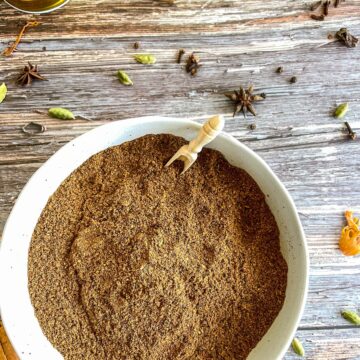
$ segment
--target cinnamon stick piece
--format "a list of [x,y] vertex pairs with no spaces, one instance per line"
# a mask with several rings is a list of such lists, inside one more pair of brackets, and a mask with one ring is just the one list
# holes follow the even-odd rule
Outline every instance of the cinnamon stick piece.
[[[6,333],[3,325],[1,321],[0,322],[0,343],[2,347],[4,355],[6,360],[19,360],[19,358],[16,353]],[[1,360],[1,356],[0,358]]]
[[0,360],[7,360],[1,344],[0,345]]

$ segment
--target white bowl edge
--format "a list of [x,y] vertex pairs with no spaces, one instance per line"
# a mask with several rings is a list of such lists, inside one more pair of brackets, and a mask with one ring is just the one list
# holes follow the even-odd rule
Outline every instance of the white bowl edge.
[[[151,116],[147,117],[116,121],[96,128],[76,138],[61,148],[35,172],[21,192],[6,223],[0,247],[0,275],[3,291],[0,295],[0,309],[3,322],[10,338],[21,360],[40,359],[61,360],[62,356],[55,350],[42,333],[34,314],[27,288],[27,256],[32,233],[39,216],[49,197],[66,177],[90,156],[108,147],[151,133],[169,133],[191,139],[202,124],[187,120]],[[288,285],[284,307],[267,333],[250,355],[248,360],[269,359],[270,352],[277,353],[271,360],[282,359],[295,333],[304,309],[308,284],[309,262],[305,236],[294,203],[284,186],[266,163],[255,153],[230,135],[223,133],[208,146],[222,152],[230,163],[237,166],[241,163],[251,166],[245,169],[256,181],[264,193],[269,195],[267,201],[278,223],[281,239],[281,247],[289,266]],[[283,239],[284,234],[290,235],[289,223],[294,229],[293,239]],[[230,150],[235,148],[244,154],[241,159]],[[291,263],[298,268],[292,269],[288,262],[292,255]],[[33,209],[31,215],[27,213],[29,208]],[[285,218],[288,222],[282,225]]]

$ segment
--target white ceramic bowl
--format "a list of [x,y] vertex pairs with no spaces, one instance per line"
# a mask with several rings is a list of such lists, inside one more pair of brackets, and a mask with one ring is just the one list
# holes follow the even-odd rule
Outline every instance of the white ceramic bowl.
[[[27,287],[27,269],[28,251],[32,234],[39,217],[49,197],[69,174],[92,155],[111,146],[149,134],[169,133],[183,137],[188,140],[194,137],[201,125],[191,121],[157,117],[148,117],[114,122],[94,129],[70,142],[53,155],[31,178],[19,196],[5,226],[0,253],[0,281],[1,285],[0,304],[1,316],[9,336],[21,360],[59,360],[63,357],[56,351],[44,336],[34,315]],[[229,135],[222,132],[208,147],[221,151],[230,163],[246,170],[256,181],[267,197],[267,202],[276,219],[280,232],[281,250],[288,264],[288,282],[284,307],[267,333],[251,353],[248,360],[281,359],[287,350],[301,318],[306,298],[308,279],[308,256],[305,238],[293,201],[285,188],[268,166],[258,155]]]

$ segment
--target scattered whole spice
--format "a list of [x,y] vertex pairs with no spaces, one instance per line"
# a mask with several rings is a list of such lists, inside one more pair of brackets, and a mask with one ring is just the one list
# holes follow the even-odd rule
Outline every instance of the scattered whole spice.
[[154,55],[150,54],[138,54],[134,55],[134,58],[138,63],[145,64],[147,65],[156,63],[156,57]]
[[323,13],[326,17],[329,13],[329,7],[331,3],[331,1],[329,0],[325,1],[324,0],[323,7]]
[[310,15],[311,19],[318,21],[324,21],[325,17],[322,13],[321,15],[312,14]]
[[127,74],[127,73],[121,70],[118,70],[117,75],[118,78],[121,84],[128,86],[132,86],[133,84],[132,80],[131,79]]
[[342,317],[350,322],[355,325],[360,325],[360,317],[356,312],[349,310],[342,310],[341,313]]
[[292,342],[292,347],[295,353],[300,356],[304,356],[305,355],[305,351],[302,344],[298,338],[294,338]]
[[276,70],[276,72],[280,74],[283,73],[284,70],[282,66],[279,66]]
[[185,54],[185,50],[184,49],[180,49],[179,51],[178,49],[177,59],[177,63],[180,64],[183,56]]
[[340,119],[344,117],[348,111],[349,110],[349,106],[348,103],[342,103],[344,104],[340,104],[335,110],[334,113],[334,117],[336,118],[340,118]]
[[18,77],[16,81],[19,85],[26,86],[31,84],[34,79],[37,80],[47,80],[46,78],[39,74],[37,65],[33,66],[30,62],[28,62],[28,66],[27,64],[22,71],[22,72]]
[[3,102],[7,94],[7,87],[5,83],[2,83],[0,86],[0,105]]
[[72,112],[67,109],[58,107],[56,108],[51,108],[48,110],[48,114],[52,117],[59,119],[66,120],[74,120],[75,118],[75,117]]
[[43,125],[39,123],[33,122],[31,122],[22,127],[22,132],[26,133],[31,135],[45,132],[46,131],[46,127]]
[[[315,20],[322,21],[326,18],[325,17],[329,15],[329,9],[332,4],[332,0],[327,0],[323,1],[318,1],[311,5],[310,10],[312,11],[316,11],[321,5],[322,7],[322,11],[323,13],[319,15],[315,14],[311,14],[310,17]],[[336,9],[339,6],[342,1],[340,0],[335,0],[333,5]]]
[[188,57],[186,65],[186,71],[192,75],[192,76],[196,75],[199,69],[202,65],[203,64],[200,64],[200,58],[193,53]]
[[233,116],[242,111],[245,117],[248,111],[253,115],[256,116],[256,112],[253,106],[253,102],[261,101],[265,99],[265,94],[255,95],[253,93],[253,85],[250,85],[248,89],[244,89],[244,88],[240,86],[240,90],[236,92],[236,90],[231,93],[225,93],[224,95],[234,102],[234,111]]
[[91,157],[70,175],[53,194],[41,215],[32,237],[28,261],[29,289],[35,312],[44,333],[66,359],[107,360],[166,359],[221,359],[245,359],[270,327],[283,305],[287,280],[287,265],[281,254],[279,240],[279,231],[274,217],[266,203],[265,196],[252,178],[244,171],[229,164],[220,153],[211,149],[203,149],[190,172],[181,177],[182,164],[177,162],[169,168],[163,168],[166,161],[187,141],[175,135],[149,135],[105,150]]
[[16,49],[21,40],[23,35],[28,28],[33,27],[40,25],[40,22],[36,21],[28,21],[22,28],[19,33],[16,39],[12,45],[7,48],[3,51],[2,55],[7,56],[11,56]]
[[352,140],[355,140],[357,136],[356,132],[353,131],[349,123],[347,122],[344,123],[349,136]]
[[356,47],[358,43],[359,39],[352,35],[351,35],[347,28],[341,28],[340,30],[336,32],[335,37],[340,41],[346,46],[350,48]]
[[133,45],[134,50],[135,49],[139,49],[140,45],[139,42],[135,42]]
[[298,80],[296,76],[294,76],[290,78],[289,82],[292,83],[292,84],[297,82]]
[[354,256],[360,254],[360,237],[359,218],[353,218],[353,211],[346,211],[345,216],[347,224],[342,230],[340,239],[339,243],[339,247],[343,254],[347,256]]
[[255,130],[256,128],[256,124],[254,123],[251,124],[247,127],[251,130]]

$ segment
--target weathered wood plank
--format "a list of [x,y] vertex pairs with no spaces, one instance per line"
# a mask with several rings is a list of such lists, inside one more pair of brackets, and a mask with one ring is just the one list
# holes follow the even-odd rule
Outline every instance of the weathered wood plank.
[[[30,32],[32,36],[71,38],[75,37],[102,36],[124,36],[136,34],[147,36],[151,36],[155,34],[206,33],[242,33],[248,31],[253,31],[259,28],[274,29],[306,28],[314,26],[314,22],[309,20],[309,1],[305,0],[294,1],[276,0],[266,2],[259,0],[249,0],[238,2],[231,0],[220,1],[198,0],[150,0],[134,1],[130,0],[100,1],[73,1],[65,7],[52,14],[40,17],[44,25]],[[28,16],[19,14],[0,2],[0,11],[5,21],[0,24],[0,34],[7,39],[16,31],[18,20],[28,18]],[[348,1],[337,9],[331,9],[331,20],[340,22],[345,19],[356,21],[360,13],[360,9],[356,0]]]
[[[201,120],[214,113],[227,114],[226,131],[259,153],[269,164],[289,190],[297,205],[307,237],[311,260],[309,299],[298,335],[304,342],[308,358],[316,360],[337,360],[360,359],[360,332],[338,315],[342,308],[359,309],[360,259],[343,257],[336,247],[343,220],[343,210],[350,208],[360,213],[359,154],[359,140],[351,141],[344,135],[342,121],[331,118],[331,113],[337,103],[348,101],[351,109],[346,118],[355,130],[360,131],[360,120],[356,117],[360,110],[359,49],[348,49],[328,39],[328,34],[345,25],[355,34],[360,35],[360,2],[347,0],[339,9],[331,9],[330,16],[322,23],[309,20],[309,0],[247,0],[239,2],[232,0],[213,1],[199,0],[110,0],[82,1],[72,0],[66,7],[52,14],[39,17],[43,24],[29,31],[12,58],[0,58],[0,82],[5,81],[9,89],[8,97],[0,106],[0,234],[6,218],[19,192],[33,172],[61,146],[80,134],[108,121],[140,116],[160,114]],[[222,93],[253,82],[257,92],[266,92],[268,99],[256,106],[258,118],[231,118],[232,106]],[[31,18],[15,11],[1,2],[0,7],[0,52],[19,30],[19,22]],[[19,88],[14,83],[17,74],[27,61],[39,64],[41,71],[51,81],[35,83],[31,88]],[[190,77],[174,60],[179,47],[198,52],[203,66],[195,78]],[[35,109],[45,110],[52,106],[64,106],[95,121],[62,122],[34,113]],[[156,66],[146,67],[135,63],[132,58],[134,40],[142,44],[138,52],[151,52],[159,58]],[[43,135],[31,136],[21,133],[21,127],[31,121],[39,121],[49,128]],[[132,88],[121,87],[114,74],[121,67],[133,77],[135,84]],[[285,72],[280,75],[274,72],[279,65],[284,66]],[[248,131],[247,125],[256,121],[256,131]],[[291,86],[288,81],[295,74],[299,81]],[[290,360],[298,358],[290,352],[284,358]]]
[[[350,328],[348,329],[324,330],[308,330],[298,331],[297,335],[302,342],[304,346],[306,354],[305,359],[318,360],[358,360],[360,357],[360,328]],[[291,348],[286,355],[285,360],[296,360],[301,359],[299,356],[295,355]]]
[[[289,47],[273,53],[268,53],[272,47],[272,41],[265,47],[261,39],[252,43],[250,37],[244,40],[222,37],[218,39],[219,43],[227,45],[207,44],[208,38],[200,38],[197,47],[194,42],[174,41],[170,49],[166,39],[144,47],[144,51],[153,52],[158,58],[158,63],[150,68],[135,63],[131,56],[135,51],[129,47],[135,38],[126,43],[127,49],[109,50],[109,46],[117,46],[114,40],[99,41],[93,49],[87,50],[78,42],[69,46],[79,47],[72,51],[54,50],[43,52],[37,51],[39,44],[29,44],[13,58],[0,63],[0,78],[9,84],[8,98],[1,106],[1,113],[18,113],[26,110],[59,105],[66,106],[93,119],[104,120],[157,114],[160,108],[162,114],[192,117],[204,116],[216,112],[231,114],[232,106],[222,93],[237,88],[241,84],[253,83],[258,92],[266,92],[267,98],[262,104],[258,104],[258,123],[266,128],[275,127],[301,125],[305,127],[309,125],[327,124],[331,128],[339,124],[329,116],[337,102],[351,101],[351,120],[355,120],[355,113],[359,110],[360,86],[357,76],[360,70],[358,59],[359,49],[350,50],[336,43],[329,43],[325,36],[325,46],[307,48],[306,35],[301,37],[298,48]],[[36,83],[32,88],[22,88],[14,85],[14,80],[22,67],[28,60],[39,64],[43,74],[49,78],[50,82]],[[191,78],[174,60],[179,47],[199,51],[203,66],[196,78]],[[114,75],[118,68],[126,70],[133,78],[135,85],[131,88],[122,88]],[[285,74],[278,75],[274,71],[278,65],[285,65]],[[298,75],[298,84],[289,85],[288,80],[293,75]],[[237,130],[236,126],[245,122],[238,117],[231,128]],[[58,42],[51,43],[55,48]]]

